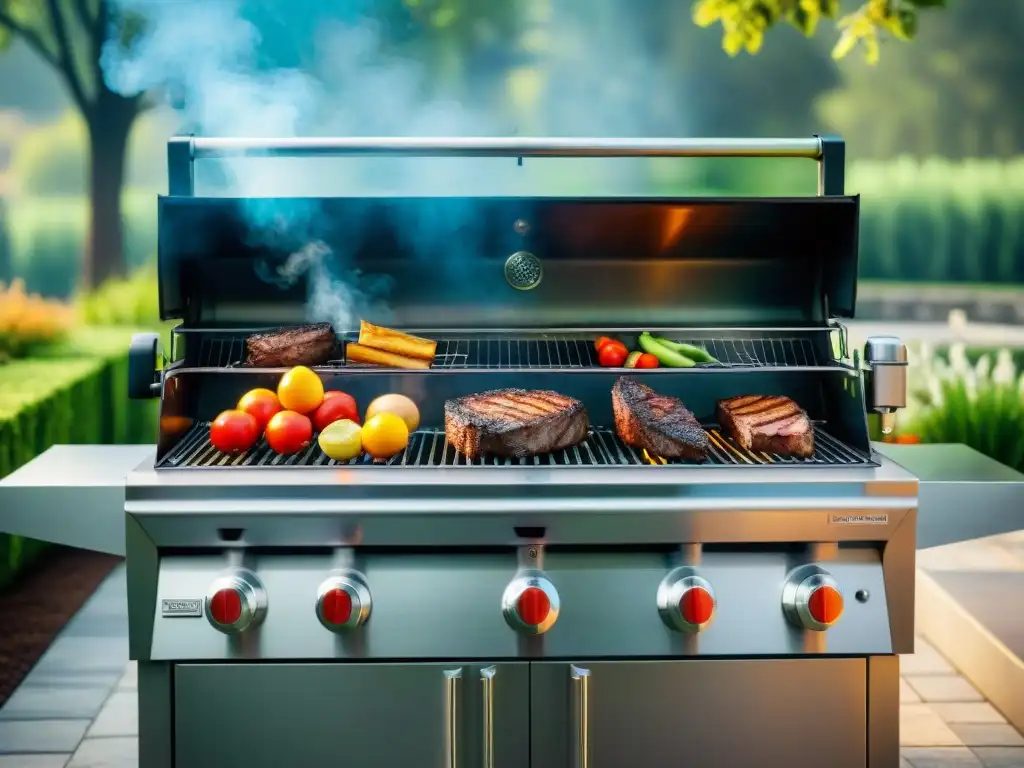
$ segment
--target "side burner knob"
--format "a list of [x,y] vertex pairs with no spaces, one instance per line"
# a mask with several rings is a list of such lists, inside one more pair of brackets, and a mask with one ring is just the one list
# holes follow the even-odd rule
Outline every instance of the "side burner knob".
[[657,603],[660,616],[668,627],[677,631],[689,633],[698,633],[707,628],[713,618],[717,605],[713,589],[708,581],[699,575],[693,567],[683,566],[673,570],[662,580],[657,593]]
[[343,632],[354,629],[364,624],[369,617],[372,605],[370,592],[364,576],[356,571],[347,569],[333,571],[319,587],[316,602],[316,615],[322,625],[327,629],[334,632]]
[[223,574],[213,582],[205,599],[205,615],[214,628],[226,634],[235,634],[243,632],[258,625],[262,620],[266,612],[267,601],[264,586],[254,572],[241,568],[233,568]]
[[512,628],[525,634],[541,634],[549,630],[557,620],[560,604],[558,593],[554,586],[539,570],[523,570],[508,585],[502,597],[502,611],[506,621]]
[[794,569],[787,578],[783,591],[783,609],[789,621],[799,628],[815,631],[823,631],[834,625],[841,617],[844,606],[843,595],[836,580],[818,565],[809,564]]

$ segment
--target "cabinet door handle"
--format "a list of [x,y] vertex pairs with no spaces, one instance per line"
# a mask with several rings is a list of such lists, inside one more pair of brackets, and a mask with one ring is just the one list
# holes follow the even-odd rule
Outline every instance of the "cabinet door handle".
[[492,665],[481,670],[480,674],[482,690],[482,724],[483,728],[482,749],[482,768],[494,768],[494,704],[493,699],[494,681],[497,671],[497,667]]
[[444,670],[444,701],[443,768],[458,768],[458,735],[459,693],[462,676],[462,668]]
[[589,768],[589,682],[592,672],[588,669],[571,665],[571,715],[573,731],[573,740],[570,746],[571,762],[571,768]]

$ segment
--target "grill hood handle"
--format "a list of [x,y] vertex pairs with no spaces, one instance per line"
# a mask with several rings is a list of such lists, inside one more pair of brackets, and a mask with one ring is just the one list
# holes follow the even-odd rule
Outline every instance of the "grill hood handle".
[[194,193],[193,163],[197,159],[227,157],[405,156],[416,157],[564,157],[765,157],[814,159],[819,163],[818,195],[843,195],[844,186],[845,142],[840,138],[816,135],[808,138],[575,138],[489,137],[320,137],[298,138],[226,138],[183,136],[170,138],[168,147],[169,195],[191,197]]

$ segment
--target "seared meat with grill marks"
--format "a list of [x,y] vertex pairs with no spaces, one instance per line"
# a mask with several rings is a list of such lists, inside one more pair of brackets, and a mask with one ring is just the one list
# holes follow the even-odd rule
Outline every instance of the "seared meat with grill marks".
[[719,401],[717,405],[717,417],[722,428],[739,446],[747,450],[806,458],[814,454],[814,437],[813,428],[805,411],[791,399],[780,396],[747,395]]
[[282,367],[322,365],[332,358],[336,345],[336,337],[332,326],[328,322],[289,328],[249,336],[246,340],[246,348],[247,356],[244,365],[258,367]]
[[624,376],[617,380],[612,391],[612,400],[616,432],[627,445],[644,450],[653,457],[702,461],[707,457],[709,437],[696,418],[679,399],[658,393],[648,386],[631,377]]
[[445,425],[447,440],[461,453],[471,458],[483,455],[507,457],[527,457],[555,451],[578,444],[586,438],[589,428],[588,416],[581,402],[553,391],[530,391],[519,389],[501,389],[463,397],[445,402]]

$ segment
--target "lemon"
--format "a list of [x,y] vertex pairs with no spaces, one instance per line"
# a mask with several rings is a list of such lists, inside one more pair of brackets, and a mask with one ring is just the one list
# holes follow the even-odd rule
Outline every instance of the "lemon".
[[368,407],[365,416],[366,421],[371,419],[376,415],[382,413],[390,413],[396,415],[405,422],[409,432],[415,431],[420,424],[420,414],[417,406],[410,398],[399,394],[388,394],[379,397],[372,401]]
[[361,432],[362,447],[371,456],[376,459],[388,458],[399,453],[407,447],[409,436],[409,430],[404,420],[398,416],[390,413],[378,413],[364,423]]
[[324,397],[324,386],[319,376],[309,368],[302,366],[298,366],[285,373],[280,380],[277,391],[278,399],[283,409],[294,411],[301,414],[308,414],[314,411],[322,404]]
[[329,458],[338,461],[348,461],[360,455],[362,448],[361,429],[359,425],[348,419],[343,419],[329,424],[319,435],[318,442],[321,449]]

